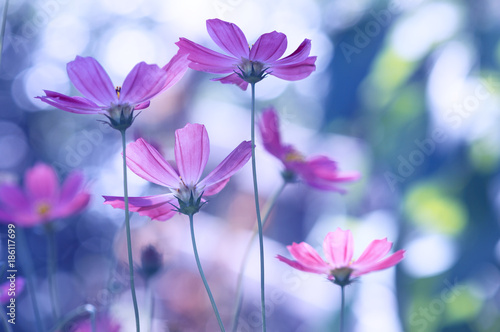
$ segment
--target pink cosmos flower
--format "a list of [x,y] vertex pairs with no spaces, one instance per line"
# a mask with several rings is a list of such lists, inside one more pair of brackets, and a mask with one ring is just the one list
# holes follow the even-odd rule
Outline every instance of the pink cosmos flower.
[[25,284],[25,279],[22,277],[16,277],[15,282],[15,288],[11,288],[11,283],[12,282],[8,281],[0,285],[0,305],[3,305],[9,302],[11,298],[16,297],[24,290]]
[[222,83],[238,85],[241,89],[246,90],[248,83],[256,83],[269,74],[285,80],[294,81],[308,77],[315,69],[316,56],[309,56],[312,42],[306,38],[293,53],[286,57],[280,59],[287,47],[287,40],[286,35],[275,31],[261,35],[253,45],[250,47],[245,36],[237,25],[217,19],[211,19],[206,22],[209,35],[220,48],[230,55],[220,54],[182,37],[177,43],[182,53],[188,53],[190,62],[189,67],[195,70],[218,74],[232,73],[222,78],[213,79]]
[[78,213],[86,207],[89,201],[90,197],[89,193],[82,188],[84,177],[79,171],[71,172],[60,187],[55,170],[51,166],[41,163],[39,163],[25,173],[24,182],[24,189],[16,185],[6,184],[0,186],[0,222],[9,223],[13,223],[17,226],[24,227],[30,227],[73,215]]
[[46,96],[36,97],[44,102],[65,111],[82,114],[104,114],[110,119],[110,123],[113,127],[130,126],[133,120],[133,111],[148,107],[152,98],[169,88],[181,79],[188,67],[187,55],[178,53],[173,57],[169,63],[162,68],[141,62],[136,65],[126,77],[122,86],[115,87],[110,78],[98,61],[91,57],[83,57],[77,56],[75,60],[67,64],[67,70],[69,78],[76,88],[82,93],[85,97],[71,97],[54,91],[44,90]]
[[[232,175],[240,169],[249,159],[251,155],[251,143],[247,141],[242,142],[210,173],[200,182],[200,178],[208,160],[209,154],[209,139],[205,126],[198,124],[188,124],[183,128],[175,131],[175,158],[178,171],[168,163],[158,151],[141,138],[127,145],[127,165],[135,173],[144,179],[169,189],[169,193],[160,195],[143,197],[129,197],[130,210],[159,221],[169,220],[177,211],[186,214],[192,214],[197,213],[202,204],[202,197],[214,195],[223,189]],[[105,204],[109,204],[116,208],[124,209],[124,197],[104,196]],[[179,204],[177,210],[172,209],[174,202]]]
[[327,261],[325,262],[313,247],[306,243],[302,242],[298,244],[294,243],[286,248],[296,260],[291,260],[280,255],[276,256],[280,261],[284,262],[292,267],[302,271],[320,274],[326,274],[328,279],[339,285],[343,286],[351,283],[353,279],[367,273],[389,268],[400,262],[404,257],[405,250],[400,250],[389,256],[384,258],[391,248],[393,244],[385,239],[372,241],[357,260],[352,259],[354,246],[352,234],[350,230],[344,231],[339,228],[336,231],[328,233],[323,243],[323,248]]
[[358,172],[340,173],[336,162],[323,155],[306,158],[292,146],[281,142],[281,138],[279,130],[279,121],[277,112],[272,108],[264,110],[258,124],[263,143],[264,148],[283,163],[285,169],[282,176],[288,181],[292,181],[297,177],[310,186],[318,189],[345,192],[343,189],[338,187],[339,182],[340,183],[356,180],[361,176]]

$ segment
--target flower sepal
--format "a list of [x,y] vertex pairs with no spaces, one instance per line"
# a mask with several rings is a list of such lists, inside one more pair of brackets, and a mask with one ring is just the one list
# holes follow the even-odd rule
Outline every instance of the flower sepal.
[[243,80],[251,84],[255,84],[263,79],[269,74],[267,71],[269,67],[265,68],[263,63],[259,62],[245,60],[241,66],[237,66],[240,72],[235,71],[236,74]]
[[114,105],[109,111],[109,115],[105,114],[105,115],[109,120],[109,122],[103,121],[116,130],[123,131],[130,127],[136,118],[140,113],[139,113],[134,116],[134,108],[129,105]]
[[338,268],[331,271],[331,278],[329,278],[330,281],[342,287],[351,284],[355,279],[351,278],[351,274],[353,270],[347,267],[341,267],[343,268]]
[[175,207],[175,211],[190,216],[188,215],[193,215],[198,212],[201,208],[206,202],[201,201],[203,194],[202,192],[195,200],[193,192],[191,190],[189,199],[187,201],[178,196],[174,196],[177,198],[179,206],[173,206]]

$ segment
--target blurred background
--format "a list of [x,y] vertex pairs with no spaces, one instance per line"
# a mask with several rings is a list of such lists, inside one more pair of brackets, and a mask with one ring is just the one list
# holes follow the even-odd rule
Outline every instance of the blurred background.
[[[117,86],[140,60],[164,66],[178,50],[174,43],[182,36],[218,50],[206,33],[205,20],[217,17],[238,24],[251,44],[263,33],[277,30],[288,35],[288,55],[306,38],[312,39],[312,55],[318,55],[316,72],[300,82],[286,82],[271,76],[257,84],[257,108],[274,105],[279,112],[283,139],[307,155],[324,154],[338,161],[341,170],[362,172],[362,180],[346,185],[347,195],[318,191],[301,184],[288,185],[278,200],[265,234],[268,331],[317,332],[337,330],[341,291],[323,277],[296,271],[274,258],[278,253],[290,257],[284,246],[304,240],[320,250],[325,234],[339,227],[353,230],[356,258],[373,239],[387,238],[395,243],[394,250],[407,249],[405,260],[395,268],[367,275],[347,288],[347,331],[500,331],[500,250],[498,216],[500,205],[499,148],[500,88],[500,2],[493,0],[401,0],[387,1],[235,0],[183,1],[161,0],[16,0],[9,3],[0,74],[0,181],[20,183],[25,171],[39,161],[53,165],[62,180],[75,168],[85,172],[93,197],[86,212],[57,223],[58,270],[57,277],[61,303],[64,314],[85,303],[95,304],[104,331],[135,331],[128,283],[122,211],[103,204],[102,195],[122,195],[119,133],[99,122],[103,117],[72,114],[51,107],[34,98],[46,89],[79,96],[67,77],[66,64],[78,55],[97,58]],[[141,253],[150,244],[161,254],[162,271],[148,282],[137,274],[138,293],[144,325],[150,312],[150,297],[154,296],[153,331],[217,331],[218,327],[193,259],[187,216],[178,216],[164,223],[133,214],[134,259],[139,268]],[[169,161],[173,159],[174,130],[192,121],[206,125],[210,138],[211,150],[208,173],[235,147],[250,136],[250,92],[209,80],[217,75],[189,71],[177,85],[152,101],[151,107],[143,111],[129,131],[129,142],[140,136],[159,147]],[[241,261],[255,222],[250,164],[246,166],[194,218],[201,260],[224,321],[229,327],[234,306],[236,282]],[[37,291],[45,326],[52,326],[47,277],[47,242],[42,228],[25,230],[35,268]],[[245,276],[245,293],[238,331],[260,331],[258,248],[255,244]],[[258,171],[262,203],[268,201],[281,184],[281,164],[257,145]],[[27,291],[18,297],[16,331],[34,332],[34,317]],[[164,192],[130,172],[129,193],[135,197]],[[0,259],[7,260],[6,225],[0,226]],[[84,315],[64,328],[68,331],[86,331]]]

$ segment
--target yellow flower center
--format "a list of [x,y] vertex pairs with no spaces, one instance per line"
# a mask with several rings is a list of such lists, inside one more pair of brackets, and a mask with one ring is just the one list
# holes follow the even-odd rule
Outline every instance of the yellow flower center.
[[296,151],[292,151],[288,153],[287,153],[285,157],[285,161],[288,162],[304,162],[305,160],[305,159],[303,155]]
[[120,97],[121,87],[122,86],[117,86],[115,89],[118,99]]
[[46,217],[49,213],[51,211],[51,207],[49,204],[45,203],[40,203],[37,207],[37,213],[42,217]]

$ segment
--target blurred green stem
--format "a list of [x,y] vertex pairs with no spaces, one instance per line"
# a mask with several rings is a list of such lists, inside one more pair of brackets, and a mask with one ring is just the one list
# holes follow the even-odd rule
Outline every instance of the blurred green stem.
[[57,322],[59,315],[59,307],[57,287],[55,277],[56,277],[57,259],[57,252],[56,247],[55,232],[53,223],[49,222],[44,226],[47,237],[47,242],[48,258],[47,262],[48,280],[51,297],[52,310],[54,321]]
[[344,330],[344,324],[345,306],[345,286],[343,285],[341,285],[341,303],[340,322],[340,332],[343,332]]
[[126,156],[126,140],[125,129],[120,130],[122,139],[123,170],[124,199],[125,209],[125,222],[127,242],[127,246],[129,269],[129,276],[131,292],[134,308],[135,319],[136,327],[136,331],[140,332],[140,327],[139,312],[136,294],[134,276],[134,270],[131,239],[130,220],[129,204],[128,195],[127,173]]
[[264,270],[265,266],[264,261],[264,252],[263,237],[262,222],[260,212],[259,197],[257,179],[256,165],[255,150],[255,83],[251,83],[251,133],[252,155],[252,173],[253,177],[254,197],[256,209],[257,223],[258,227],[259,243],[260,258],[261,286],[261,306],[262,324],[262,328],[263,332],[267,331],[266,330],[265,298],[265,274]]
[[208,295],[219,325],[222,332],[225,332],[225,330],[212,294],[209,286],[204,274],[200,261],[197,249],[194,231],[194,227],[193,214],[189,214],[190,224],[191,236],[193,248],[194,253],[197,266]]
[[[236,302],[236,306],[233,317],[232,332],[236,332],[238,324],[238,320],[241,310],[243,299],[243,278],[251,249],[256,236],[257,236],[257,227],[254,227],[252,235],[249,241],[245,250],[242,262],[240,268],[237,282],[236,295],[237,293]],[[288,182],[284,180],[280,187],[275,193],[271,199],[266,203],[264,210],[266,211],[262,222],[262,226],[265,225],[276,202],[278,197],[280,196],[286,186]]]

